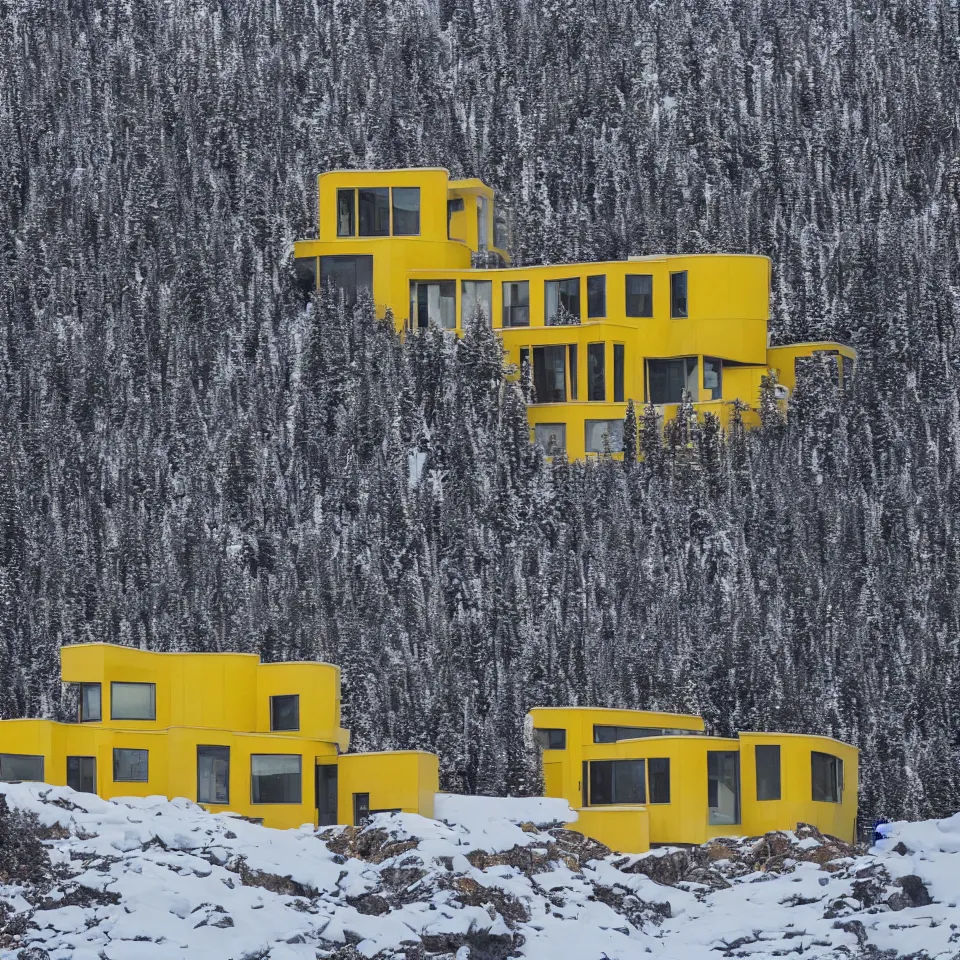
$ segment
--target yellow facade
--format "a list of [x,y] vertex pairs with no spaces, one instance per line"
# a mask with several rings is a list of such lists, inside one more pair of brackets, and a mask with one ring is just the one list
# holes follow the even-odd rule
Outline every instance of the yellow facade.
[[347,755],[350,734],[340,726],[340,673],[338,667],[321,663],[262,663],[255,654],[156,653],[110,644],[91,643],[64,647],[61,652],[63,682],[81,685],[81,716],[77,724],[31,719],[0,721],[0,779],[35,779],[97,793],[103,797],[164,795],[192,799],[214,812],[227,810],[262,820],[267,826],[287,828],[306,824],[354,823],[376,810],[398,810],[432,816],[439,767],[435,755],[413,751]]
[[751,836],[774,830],[794,829],[799,822],[811,823],[826,833],[851,842],[855,839],[858,786],[858,750],[832,738],[784,733],[741,733],[734,739],[706,736],[702,719],[696,716],[593,708],[536,708],[530,713],[543,748],[545,795],[566,799],[578,813],[578,821],[568,825],[622,852],[643,852],[652,844],[699,844],[718,836]]
[[[531,435],[550,455],[564,451],[572,460],[620,451],[627,400],[639,407],[652,400],[664,422],[674,417],[683,392],[688,391],[699,415],[712,411],[726,426],[734,398],[750,406],[743,422],[755,427],[761,379],[772,368],[787,394],[795,385],[797,360],[819,354],[836,355],[839,383],[849,380],[855,358],[854,350],[838,343],[807,343],[768,348],[770,262],[766,257],[742,255],[682,255],[545,266],[510,267],[494,192],[479,180],[452,180],[442,168],[371,171],[332,171],[318,177],[319,215],[318,238],[295,244],[296,269],[306,290],[318,290],[325,282],[341,288],[350,303],[361,288],[370,288],[379,317],[390,310],[399,329],[415,330],[434,326],[459,334],[472,319],[476,302],[502,339],[506,364],[514,377],[528,364],[536,394],[528,409]],[[580,323],[553,326],[560,305]]]

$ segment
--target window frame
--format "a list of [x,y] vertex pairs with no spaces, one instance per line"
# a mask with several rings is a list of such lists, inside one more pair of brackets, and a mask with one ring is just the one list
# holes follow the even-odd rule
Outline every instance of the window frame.
[[621,403],[625,402],[625,343],[613,342],[613,403]]
[[[336,235],[338,239],[345,238],[353,238],[357,236],[357,188],[338,188],[336,198]],[[341,232],[341,211],[340,209],[341,197],[349,197],[349,209],[348,213],[350,226],[350,233]]]
[[[587,319],[601,319],[606,318],[607,314],[606,284],[607,278],[606,274],[587,275]],[[598,313],[594,308],[596,293],[597,281],[599,281],[599,286],[600,308]]]
[[[112,753],[112,766],[113,782],[118,783],[122,782],[145,783],[149,782],[149,749],[126,747],[114,747]],[[118,771],[118,762],[121,754],[131,754],[134,753],[143,755],[144,771],[144,776],[140,776],[121,777],[117,775]],[[139,765],[140,760],[136,761]]]
[[[532,425],[534,436],[533,443],[539,445],[544,452],[545,456],[551,457],[565,455],[567,449],[566,440],[566,430],[567,424],[563,422],[555,423],[546,423],[537,423]],[[560,434],[560,439],[558,447],[555,451],[551,451],[548,445],[538,438],[538,433],[542,430],[559,430]]]
[[610,434],[609,425],[619,426],[619,446],[612,442],[608,446],[610,453],[623,453],[623,420],[618,418],[593,418],[584,420],[584,448],[586,454],[605,455],[608,451],[604,449],[594,449],[590,441],[592,428],[600,424],[608,425],[607,436],[613,441],[618,439]]
[[[115,720],[149,722],[155,722],[157,718],[156,711],[156,683],[140,681],[111,681],[110,688],[110,720]],[[150,688],[150,703],[152,710],[152,716],[127,716],[117,715],[115,703],[115,691],[118,686],[127,686],[146,687]]]
[[[532,347],[533,378],[536,404],[560,404],[568,402],[568,392],[567,367],[569,357],[566,344],[539,344]],[[549,393],[550,384],[549,371],[556,372],[556,366],[548,366],[548,357],[561,358],[563,367],[562,376],[562,397],[549,399],[542,397],[538,384],[544,387],[544,393]]]
[[[284,805],[298,805],[303,803],[303,756],[298,753],[251,753],[250,758],[250,789],[251,805],[261,806]],[[295,758],[297,762],[297,781],[298,787],[296,800],[255,800],[256,783],[259,778],[265,776],[272,776],[268,774],[254,774],[254,764],[256,760],[270,757]],[[281,776],[289,776],[293,774],[285,773]]]
[[[550,279],[544,281],[544,326],[555,326],[554,321],[561,308],[566,309],[569,314],[580,319],[582,315],[582,309],[581,282],[579,277],[568,277],[564,278]],[[568,292],[564,292],[563,285],[569,285],[574,283],[576,287],[575,299],[576,311],[565,306],[564,299],[572,300],[573,296]],[[556,286],[557,312],[549,316],[549,303],[550,299],[549,290],[552,286]]]
[[[670,313],[671,319],[688,319],[689,315],[688,270],[676,271],[670,273]],[[681,278],[683,287],[682,296],[678,293],[676,287]],[[682,313],[678,308],[678,301],[682,298]]]
[[[501,286],[501,303],[502,307],[501,328],[522,328],[530,326],[530,298],[529,294],[530,280],[503,280]],[[518,294],[523,289],[525,295],[519,298],[524,302],[507,304],[507,290],[516,287]],[[526,321],[522,323],[513,322],[513,318],[515,310],[526,310]]]
[[[457,297],[456,280],[412,279],[410,283],[411,317],[410,329],[414,331],[432,329],[447,331],[454,331],[458,330],[457,313]],[[437,308],[439,312],[438,322],[430,322],[429,287],[438,287]],[[443,300],[452,301],[450,312],[451,326],[444,324],[443,309]],[[425,303],[421,304],[421,287],[425,293]],[[425,315],[421,318],[421,307]]]
[[[742,809],[743,805],[742,788],[742,768],[739,750],[707,750],[707,816],[708,824],[712,826],[730,826],[742,824]],[[732,821],[715,819],[716,815],[712,811],[722,809],[719,800],[719,786],[718,789],[717,802],[714,806],[710,804],[710,785],[711,781],[710,772],[711,758],[715,756],[726,757],[734,757],[736,789],[735,798],[735,817]],[[722,783],[722,779],[715,779],[718,784]]]
[[[702,370],[700,372],[700,389],[705,392],[709,391],[710,396],[702,399],[712,401],[718,401],[723,399],[723,363],[722,359],[717,357],[704,355],[703,358]],[[708,365],[715,367],[717,375],[717,387],[708,387],[706,383],[707,369]]]
[[[347,310],[352,309],[360,298],[361,291],[367,289],[373,297],[373,263],[374,257],[370,254],[323,254],[318,257],[318,288],[322,290],[327,287],[338,300],[342,293]],[[337,272],[335,268],[345,266],[348,261],[352,263],[353,275],[353,291],[339,284],[336,277],[330,275]],[[369,266],[369,287],[360,279],[360,261],[364,261],[363,267]],[[327,269],[324,277],[324,268],[326,264]],[[352,296],[347,295],[352,292]]]
[[[85,723],[102,722],[103,713],[102,694],[102,683],[98,682],[82,682],[78,684],[80,691],[78,710],[78,722]],[[85,692],[95,688],[97,692],[97,716],[84,716],[84,702]]]
[[[474,320],[474,314],[468,315],[463,307],[467,299],[466,290],[469,284],[472,288],[471,297],[475,307],[479,306],[486,309],[481,309],[481,313],[489,324],[493,324],[493,280],[461,280],[459,309],[460,313],[460,328],[466,330],[469,323]],[[478,288],[485,284],[489,289],[489,295],[484,302],[478,295]]]
[[[270,732],[300,732],[300,724],[299,694],[276,694],[269,697],[270,725]],[[286,701],[291,699],[295,701],[296,715],[296,725],[288,727],[279,727],[275,725],[276,709],[277,701]]]
[[[353,805],[353,817],[355,826],[360,826],[373,815],[370,805],[370,793],[361,791],[352,793]],[[365,807],[366,815],[362,818],[359,811]],[[361,803],[361,798],[366,798],[365,803]]]
[[[229,745],[207,744],[197,744],[196,751],[197,771],[197,784],[196,795],[198,804],[217,805],[230,804],[230,793],[231,753]],[[226,787],[226,799],[207,799],[201,796],[201,772],[200,767],[202,755],[200,751],[216,751],[221,754],[225,752],[225,757],[227,766]],[[216,755],[212,753],[213,759],[217,759]],[[214,787],[215,785],[215,773],[214,775]]]
[[[781,749],[779,744],[755,744],[755,752],[754,756],[756,789],[756,798],[758,802],[777,801],[782,800],[782,774]],[[775,751],[775,779],[776,785],[775,796],[772,788],[763,791],[766,795],[761,795],[761,750],[766,754],[770,751]],[[772,772],[763,779],[772,781]]]
[[[365,239],[375,239],[391,236],[391,191],[389,186],[357,187],[356,218],[356,236]],[[363,232],[364,202],[368,204],[367,216],[376,221],[378,213],[382,212],[379,201],[386,197],[386,230]],[[364,194],[368,195],[365,201]]]
[[[390,235],[401,237],[417,237],[421,235],[421,194],[420,187],[416,186],[390,187]],[[404,191],[415,192],[417,197],[416,212],[416,232],[397,232],[396,225],[397,218],[396,213],[398,209],[394,198],[397,191]],[[410,213],[410,211],[401,208],[401,213]]]
[[[661,804],[665,805],[671,803],[671,779],[670,758],[656,757],[647,758],[647,768],[648,784],[647,795],[649,804]],[[666,788],[665,793],[666,799],[654,799],[654,764],[665,764],[665,770],[660,772],[665,774],[665,780]]]
[[[819,802],[843,804],[844,778],[843,759],[835,755],[811,750],[811,798],[813,802]],[[830,762],[827,767],[833,766],[835,770],[834,776],[836,789],[836,799],[825,796],[817,797],[816,758],[823,758]]]
[[535,728],[534,733],[542,750],[566,750],[566,734],[567,732],[565,728]]
[[[589,806],[645,805],[647,801],[646,776],[646,758],[613,758],[593,760],[589,761],[588,775],[589,781]],[[634,786],[639,786],[641,793],[640,799],[624,799],[618,795],[618,783],[622,786],[619,774],[620,770],[631,764],[640,764],[640,777],[635,775],[631,778]],[[594,772],[605,769],[608,764],[610,768],[609,782],[610,794],[610,799],[597,801],[594,795],[595,779]]]
[[[66,784],[77,792],[85,793],[97,795],[97,760],[96,756],[86,755],[68,755],[66,758]],[[83,783],[84,778],[83,769],[83,761],[91,761],[93,768],[92,776],[93,786],[93,790],[83,790]],[[76,780],[80,786],[73,786],[70,782],[72,778],[71,769],[72,764],[76,766],[77,773]],[[75,765],[70,762],[75,760]]]
[[[606,345],[604,341],[587,343],[587,401],[606,403]],[[598,380],[595,378],[591,363],[596,352],[600,355],[599,374]],[[599,383],[599,390],[595,389]]]
[[[625,316],[631,318],[641,318],[648,319],[654,317],[653,274],[625,274]],[[630,293],[631,280],[648,280],[649,291],[645,293]],[[647,298],[647,312],[643,312],[642,299],[640,304],[636,309],[641,312],[631,312],[631,298]]]
[[[45,756],[42,754],[21,754],[4,751],[0,753],[0,782],[44,782],[45,770]],[[39,761],[40,777],[35,779],[25,779],[22,777],[7,777],[3,769],[5,758],[17,760]]]
[[[698,356],[684,356],[682,357],[663,358],[647,357],[645,364],[645,400],[657,406],[675,405],[683,402],[683,392],[691,392],[691,402],[696,403],[700,401],[698,384],[700,375]],[[654,366],[661,365],[680,364],[682,372],[680,399],[653,399],[652,386],[653,377],[652,373]],[[692,376],[696,392],[687,390]]]

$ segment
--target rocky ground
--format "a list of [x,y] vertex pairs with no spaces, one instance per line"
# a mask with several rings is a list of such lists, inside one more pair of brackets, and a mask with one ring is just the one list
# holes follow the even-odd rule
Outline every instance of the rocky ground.
[[560,802],[440,797],[435,821],[410,815],[378,816],[364,829],[272,831],[236,817],[210,815],[188,801],[151,798],[109,802],[41,784],[0,784],[0,960],[144,960],[191,957],[213,960],[358,960],[362,958],[493,960],[517,957],[615,960],[653,956],[671,960],[741,957],[867,958],[882,960],[960,959],[960,814],[945,821],[890,825],[887,838],[867,852],[824,836],[809,826],[757,838],[716,840],[700,848],[658,850],[644,856],[623,856],[558,825],[572,816]]

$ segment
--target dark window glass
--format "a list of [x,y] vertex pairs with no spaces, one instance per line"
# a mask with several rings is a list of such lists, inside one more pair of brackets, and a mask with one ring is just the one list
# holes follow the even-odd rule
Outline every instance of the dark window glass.
[[96,794],[96,758],[83,756],[67,756],[67,785],[78,792]]
[[757,800],[779,800],[781,795],[780,750],[779,745],[756,745],[755,750],[756,779],[757,787]]
[[653,317],[652,295],[653,290],[652,275],[626,275],[626,317]]
[[371,815],[369,797],[369,793],[353,793],[354,805],[354,824],[358,826],[366,822]]
[[100,721],[102,717],[101,706],[101,683],[82,683],[80,687],[80,722],[87,722]]
[[372,292],[373,256],[322,256],[320,261],[321,285],[342,291],[347,307],[352,307],[356,304],[361,288]]
[[566,374],[565,370],[566,348],[562,345],[533,347],[535,403],[566,402]]
[[578,355],[576,343],[568,346],[568,354],[570,385],[570,400],[578,400],[578,364],[577,359]]
[[545,323],[549,325],[553,324],[562,316],[580,318],[580,283],[579,278],[545,281]]
[[420,189],[416,187],[392,188],[393,218],[393,236],[414,236],[420,234]]
[[624,402],[624,368],[625,348],[624,344],[614,344],[613,349],[614,371],[614,402]]
[[542,728],[535,730],[535,734],[542,749],[553,749],[562,750],[566,748],[566,733],[565,729]]
[[589,763],[590,787],[590,805],[646,803],[644,760],[611,760],[609,761],[594,761]]
[[610,725],[594,725],[594,743],[613,743],[621,740],[634,739],[653,736],[658,736],[674,732],[659,728],[634,727]]
[[113,753],[113,780],[120,782],[124,781],[143,782],[148,781],[148,750],[136,749],[114,748]]
[[229,785],[230,751],[229,746],[197,745],[197,799],[199,803],[222,804],[229,804]]
[[337,193],[337,237],[351,237],[355,235],[355,189],[339,189]]
[[281,695],[270,697],[271,717],[271,731],[294,731],[299,730],[299,695]]
[[739,759],[739,754],[735,751],[709,751],[707,755],[708,775],[708,807],[709,815],[708,822],[713,825],[740,824]]
[[411,286],[412,306],[416,320],[415,327],[421,329],[456,329],[456,281],[412,281]]
[[606,275],[595,275],[587,278],[588,302],[588,318],[602,318],[606,316]]
[[686,318],[688,314],[687,289],[687,271],[675,273],[670,274],[671,284],[671,318]]
[[722,361],[717,358],[704,357],[703,376],[704,399],[717,400],[722,399]]
[[465,208],[463,198],[454,198],[448,200],[447,204],[448,220],[448,239],[454,239],[463,240],[464,236],[454,236],[451,231],[452,219],[454,214],[463,212]]
[[476,199],[477,206],[478,228],[478,252],[485,252],[488,248],[488,203],[485,197],[478,196]]
[[0,781],[43,781],[44,773],[44,756],[37,755],[0,754]]
[[582,770],[581,791],[582,795],[581,799],[583,808],[589,806],[589,765],[588,761],[582,761]]
[[682,402],[685,391],[689,392],[694,403],[699,399],[697,383],[698,358],[682,358],[673,360],[648,360],[647,365],[647,396],[652,404],[669,404]]
[[338,810],[338,765],[334,764],[321,764],[316,766],[316,790],[319,826],[329,826],[337,824]]
[[358,189],[359,204],[359,235],[365,237],[389,235],[389,219],[390,211],[389,187]]
[[529,281],[503,282],[503,318],[502,323],[503,327],[522,327],[529,326]]
[[317,257],[307,257],[305,258],[295,258],[294,267],[297,287],[300,291],[304,300],[308,299],[311,294],[315,292],[317,281]]
[[301,755],[251,755],[251,766],[252,802],[256,804],[277,803],[301,803]]
[[111,719],[118,720],[156,720],[156,686],[152,683],[111,682]]
[[590,343],[588,347],[588,401],[606,401],[605,384],[605,343]]
[[670,804],[670,758],[652,758],[648,760],[650,789],[650,803]]
[[834,756],[818,752],[811,752],[812,774],[812,799],[815,801],[841,803],[843,781],[843,767],[842,760]]

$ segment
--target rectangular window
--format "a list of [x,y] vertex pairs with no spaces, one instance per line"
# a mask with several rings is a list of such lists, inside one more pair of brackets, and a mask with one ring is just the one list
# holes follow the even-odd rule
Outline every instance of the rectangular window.
[[684,271],[670,274],[671,288],[671,318],[686,318],[688,314],[687,283],[687,272]]
[[113,781],[118,782],[148,782],[148,751],[143,749],[113,748]]
[[551,749],[562,750],[566,749],[566,733],[565,729],[541,728],[534,731],[542,750]]
[[317,257],[307,257],[305,258],[296,258],[294,262],[294,268],[297,287],[305,302],[317,290]]
[[626,275],[626,317],[648,318],[653,316],[653,305],[652,300],[653,288],[653,275]]
[[463,281],[461,289],[461,325],[464,330],[477,315],[478,310],[484,322],[488,324],[492,323],[492,281]]
[[535,403],[557,403],[566,401],[566,347],[561,345],[533,347]]
[[739,755],[738,751],[709,751],[707,755],[708,777],[708,822],[712,825],[740,824]]
[[459,228],[454,231],[454,216],[464,212],[465,207],[463,198],[452,198],[447,201],[448,231],[448,239],[453,239],[463,241],[464,239],[462,227],[463,217],[459,218],[458,222]]
[[229,785],[230,751],[229,746],[197,745],[197,803],[222,804],[229,804]]
[[503,205],[494,200],[494,244],[498,249],[506,251],[509,247],[509,227],[507,213]]
[[625,393],[624,386],[625,345],[616,343],[613,346],[614,374],[614,402],[624,402],[624,397]]
[[456,281],[411,281],[411,311],[415,320],[414,327],[418,329],[456,329]]
[[542,448],[547,456],[559,456],[564,454],[566,450],[565,436],[566,424],[549,424],[541,423],[534,426],[534,442]]
[[393,236],[417,236],[420,232],[420,189],[416,187],[392,188]]
[[757,801],[776,800],[781,799],[780,745],[756,745],[755,752],[757,795]]
[[722,400],[722,362],[719,358],[704,357],[703,370],[703,377],[704,399],[713,400]]
[[80,688],[80,722],[91,722],[100,721],[102,717],[101,702],[101,683],[81,683]]
[[502,327],[524,327],[529,326],[529,281],[503,282],[503,314]]
[[338,189],[337,194],[337,237],[353,237],[355,233],[355,189]]
[[832,755],[813,751],[811,755],[812,775],[812,800],[820,802],[840,803],[842,799],[843,779],[843,761],[839,758]]
[[652,758],[648,760],[649,770],[650,803],[670,804],[670,758]]
[[336,763],[318,764],[316,768],[316,790],[318,814],[318,826],[334,826],[338,821],[338,767]]
[[140,683],[118,682],[111,682],[111,720],[156,720],[156,685],[152,683]]
[[625,740],[664,735],[675,731],[658,728],[635,727],[608,725],[595,725],[593,729],[593,737],[594,743],[613,743]]
[[570,400],[578,400],[578,353],[576,344],[570,344],[568,347],[568,361],[570,381]]
[[592,319],[606,317],[606,275],[595,275],[587,277],[588,305],[588,318]]
[[78,792],[96,794],[96,758],[85,756],[67,756],[67,786]]
[[566,322],[571,318],[580,318],[580,282],[578,278],[545,281],[545,325],[552,325]]
[[347,307],[352,308],[356,304],[360,290],[365,289],[372,292],[373,256],[320,256],[320,275],[322,287],[341,291]]
[[605,387],[605,343],[590,343],[588,347],[588,400],[604,402],[606,398]]
[[301,769],[302,759],[300,755],[251,755],[251,766],[252,802],[256,804],[285,803],[301,803]]
[[40,755],[23,755],[2,753],[0,757],[0,781],[4,782],[17,781],[43,781],[44,775],[44,757]]
[[300,729],[299,720],[299,695],[279,695],[270,697],[271,731],[296,731]]
[[371,815],[369,797],[369,793],[353,793],[354,809],[354,824],[359,826],[365,823]]
[[359,222],[359,236],[364,237],[389,236],[390,212],[389,187],[361,189],[358,190]]
[[593,761],[589,763],[590,805],[629,804],[641,804],[646,802],[645,779],[645,760],[617,760]]
[[585,420],[585,448],[587,453],[603,454],[623,451],[623,420]]
[[694,357],[668,360],[647,360],[647,396],[650,402],[657,405],[679,403],[683,401],[685,391],[690,393],[692,402],[697,402],[699,398],[698,383],[698,360]]
[[476,199],[477,203],[478,241],[478,252],[486,252],[488,248],[488,203],[486,197],[478,196]]

